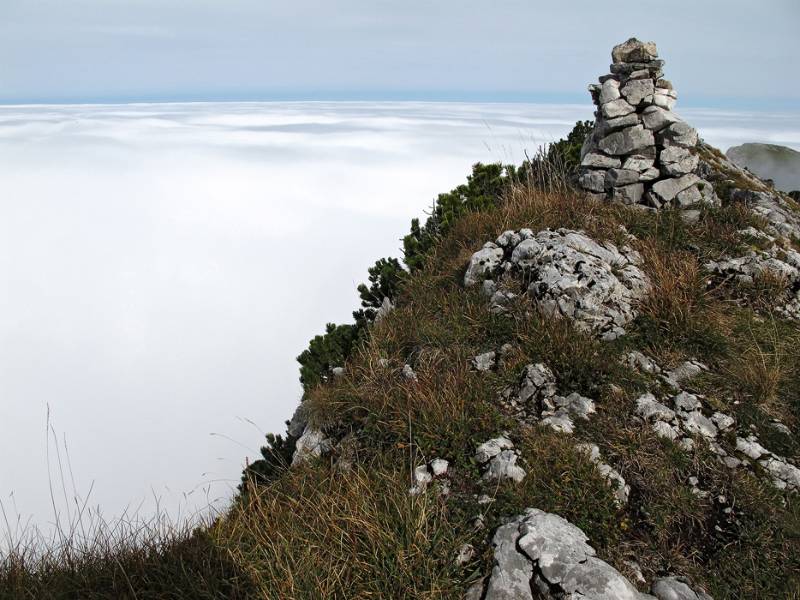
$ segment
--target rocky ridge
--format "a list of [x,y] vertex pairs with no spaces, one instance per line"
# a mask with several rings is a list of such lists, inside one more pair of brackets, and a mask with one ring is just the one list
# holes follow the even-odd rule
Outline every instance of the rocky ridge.
[[[779,315],[800,320],[800,255],[791,245],[800,238],[800,218],[791,201],[701,142],[693,129],[672,113],[677,95],[662,75],[663,61],[658,60],[654,45],[631,40],[614,48],[612,73],[590,88],[598,108],[596,126],[583,148],[581,185],[593,198],[620,202],[651,210],[678,207],[685,222],[697,219],[702,207],[715,207],[723,202],[744,207],[757,218],[757,225],[737,232],[742,240],[756,242],[755,249],[741,256],[726,256],[702,265],[711,280],[749,285],[767,273],[783,281],[790,297],[779,306]],[[510,314],[518,301],[530,302],[546,317],[570,320],[576,328],[605,342],[621,338],[638,313],[637,305],[651,293],[651,283],[632,235],[620,246],[590,238],[583,230],[522,229],[507,231],[472,254],[463,277],[464,288],[480,287],[493,314]],[[468,599],[533,598],[642,598],[708,600],[711,596],[676,574],[651,579],[647,595],[611,565],[597,558],[583,531],[557,515],[531,508],[497,528],[492,539],[494,558],[492,573],[470,589]],[[760,477],[786,493],[800,490],[800,472],[794,459],[769,450],[770,445],[728,413],[714,409],[708,399],[691,388],[691,380],[710,369],[694,359],[667,370],[641,352],[632,351],[623,363],[647,377],[649,391],[626,402],[629,422],[697,457],[708,449],[729,472],[744,472]],[[620,510],[634,510],[631,488],[614,465],[615,456],[602,458],[600,448],[580,427],[597,410],[597,401],[569,389],[559,390],[554,372],[547,364],[536,362],[526,365],[515,383],[501,391],[496,402],[521,428],[544,427],[576,438],[574,447],[606,480]],[[501,431],[476,447],[472,456],[481,484],[522,484],[532,466],[510,431]],[[433,488],[447,496],[463,474],[439,457],[414,468],[409,493],[417,497]],[[300,433],[293,464],[335,451],[335,442],[300,419],[293,428]],[[720,514],[717,528],[737,526],[739,513],[728,497],[711,489],[700,475],[685,481],[694,496],[710,499]],[[473,356],[468,368],[484,375],[503,369],[504,358],[513,351],[509,343]],[[419,383],[410,363],[397,370],[407,386]],[[464,546],[455,559],[459,565],[469,563],[475,550]],[[492,502],[491,498],[476,495],[478,506]],[[640,589],[648,582],[637,576]],[[473,522],[483,524],[480,513]]]

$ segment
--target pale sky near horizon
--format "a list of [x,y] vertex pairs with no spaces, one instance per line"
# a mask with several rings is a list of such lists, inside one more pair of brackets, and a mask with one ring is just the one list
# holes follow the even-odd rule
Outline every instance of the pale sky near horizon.
[[791,105],[800,99],[800,80],[787,60],[795,50],[800,11],[797,0],[620,1],[608,3],[580,0],[560,3],[513,0],[482,2],[475,0],[339,0],[335,2],[316,0],[225,0],[1,0],[0,5],[0,103],[271,99],[412,99],[560,101],[584,99],[586,84],[607,70],[611,46],[633,35],[656,42],[666,63],[666,76],[676,82],[684,106]]

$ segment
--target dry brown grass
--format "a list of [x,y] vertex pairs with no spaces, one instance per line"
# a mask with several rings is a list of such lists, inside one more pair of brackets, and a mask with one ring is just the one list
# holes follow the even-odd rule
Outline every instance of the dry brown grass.
[[327,598],[453,598],[461,575],[453,560],[461,541],[448,521],[446,505],[433,494],[410,496],[408,475],[374,464],[360,466],[345,474],[338,475],[320,465],[294,471],[275,483],[261,490],[233,512],[223,525],[225,541],[235,562],[250,573],[263,597],[291,600]]

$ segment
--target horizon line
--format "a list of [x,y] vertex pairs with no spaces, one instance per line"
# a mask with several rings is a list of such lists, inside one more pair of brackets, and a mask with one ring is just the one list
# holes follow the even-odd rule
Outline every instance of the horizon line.
[[[178,104],[227,103],[310,102],[433,102],[517,104],[567,104],[593,106],[587,94],[552,92],[520,92],[510,91],[488,92],[440,91],[407,91],[390,93],[375,91],[327,91],[316,92],[294,92],[263,94],[203,94],[199,93],[175,94],[150,94],[94,96],[24,96],[17,98],[0,98],[0,106],[95,105]],[[788,110],[796,113],[800,100],[770,97],[758,98],[696,96],[692,98],[679,98],[682,108],[732,108],[758,110]]]

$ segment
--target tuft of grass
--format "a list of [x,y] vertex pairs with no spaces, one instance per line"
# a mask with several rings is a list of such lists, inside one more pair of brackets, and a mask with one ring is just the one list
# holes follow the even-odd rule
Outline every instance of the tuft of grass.
[[87,537],[62,539],[59,544],[34,538],[23,544],[17,544],[0,561],[0,599],[17,600],[89,600],[112,599],[138,600],[183,599],[254,598],[256,590],[245,571],[240,570],[227,553],[215,540],[216,523],[209,521],[194,526],[167,524],[159,519],[142,523],[118,521],[112,525],[97,521]]
[[297,470],[250,497],[247,503],[235,509],[222,525],[228,550],[238,567],[250,573],[262,597],[292,600],[326,598],[453,598],[462,590],[462,569],[455,564],[454,557],[466,537],[449,518],[446,504],[433,494],[410,496],[408,474],[377,462],[356,467],[345,474],[338,474],[320,464]]

